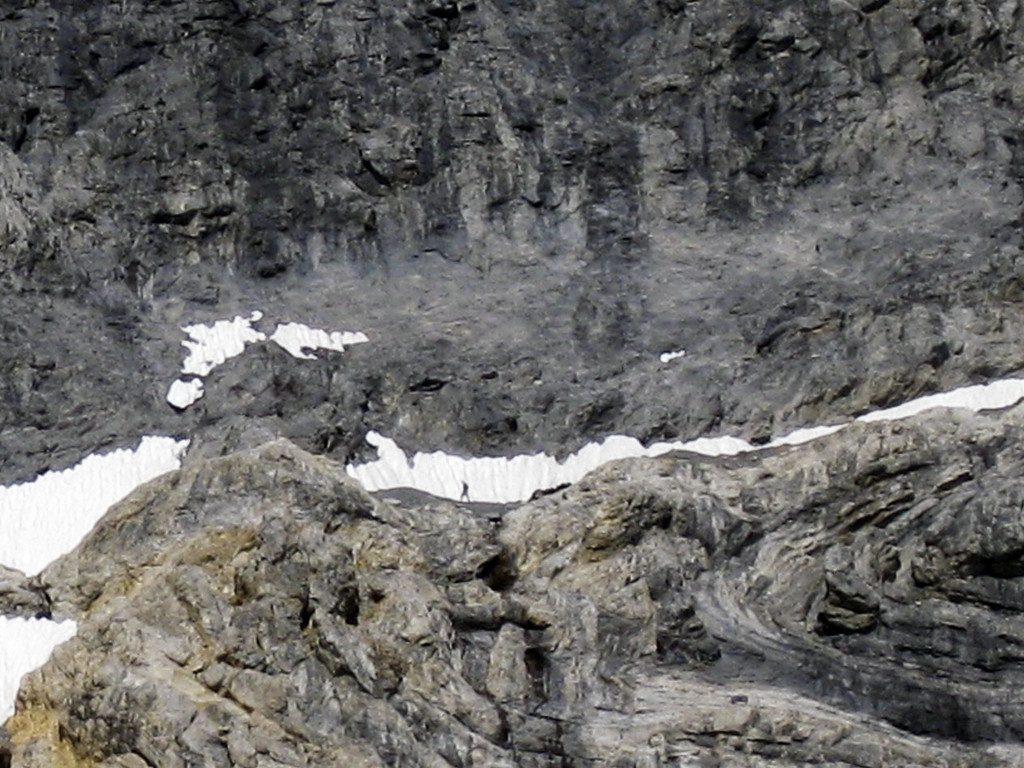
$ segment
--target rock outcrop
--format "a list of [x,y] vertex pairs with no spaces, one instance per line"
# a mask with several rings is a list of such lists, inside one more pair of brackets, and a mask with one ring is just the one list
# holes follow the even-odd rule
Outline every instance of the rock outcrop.
[[515,508],[473,507],[395,492],[372,497],[356,487],[338,464],[281,441],[199,462],[153,481],[112,510],[82,545],[16,593],[43,594],[53,616],[77,620],[80,632],[24,683],[8,729],[14,766],[385,766],[719,765],[724,766],[1014,766],[1024,759],[1024,719],[1016,700],[1022,681],[1024,541],[1019,480],[1024,464],[1024,408],[996,418],[942,410],[896,424],[859,425],[810,445],[724,460],[677,456],[612,463],[575,486]]

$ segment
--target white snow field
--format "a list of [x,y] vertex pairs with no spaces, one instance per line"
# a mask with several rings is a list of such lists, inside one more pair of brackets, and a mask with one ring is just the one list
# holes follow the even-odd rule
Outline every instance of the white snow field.
[[414,454],[411,461],[394,441],[375,432],[367,434],[367,442],[378,450],[378,460],[361,465],[347,465],[347,472],[369,491],[408,487],[449,499],[467,499],[476,502],[508,503],[528,500],[535,491],[577,482],[587,473],[608,462],[624,458],[653,457],[680,450],[711,456],[734,455],[756,449],[750,443],[733,437],[701,438],[687,442],[660,442],[647,447],[635,438],[617,435],[587,445],[561,462],[544,453],[511,457],[464,458],[440,452]]
[[278,325],[269,339],[276,343],[295,357],[301,359],[316,359],[314,354],[309,353],[305,350],[325,349],[344,352],[346,346],[369,342],[368,336],[360,332],[333,332],[329,333],[323,330],[310,327],[300,323],[288,323]]
[[74,621],[55,622],[50,620],[0,617],[0,723],[4,722],[14,713],[16,698],[23,676],[45,664],[55,647],[75,636],[77,627]]
[[[846,427],[845,423],[840,425],[824,426],[801,428],[778,438],[773,439],[766,447],[793,446],[800,445],[835,433]],[[756,449],[753,445],[751,449]]]
[[[179,410],[185,410],[204,396],[203,378],[224,362],[243,353],[248,345],[268,341],[268,336],[252,327],[252,323],[262,320],[263,312],[253,311],[248,318],[237,316],[231,320],[219,320],[210,325],[196,324],[181,328],[190,338],[181,343],[189,352],[182,365],[181,372],[186,378],[179,378],[172,383],[166,395],[166,401]],[[299,323],[278,324],[269,339],[298,359],[316,359],[309,350],[325,349],[343,352],[346,346],[369,342],[367,336],[360,332],[329,332]]]
[[967,409],[976,412],[986,410],[1002,409],[1013,405],[1024,398],[1024,379],[1011,378],[991,382],[987,384],[968,386],[942,393],[921,397],[897,406],[872,412],[859,417],[858,421],[868,422],[897,420],[909,417],[930,409],[942,407]]
[[674,351],[662,353],[659,358],[661,363],[665,364],[685,356],[686,354],[685,350],[677,350],[679,351]]
[[144,436],[135,450],[123,449],[104,454],[93,454],[75,466],[62,471],[44,473],[33,481],[0,488],[0,565],[20,570],[30,576],[37,574],[57,558],[73,550],[111,506],[140,485],[162,474],[179,468],[181,457],[190,442],[166,437]]
[[[613,436],[587,445],[561,462],[544,453],[511,457],[462,458],[441,452],[417,453],[411,459],[394,441],[375,432],[367,434],[367,442],[377,449],[378,459],[361,465],[347,465],[347,472],[369,491],[406,487],[453,500],[467,499],[474,502],[513,503],[528,500],[536,491],[576,482],[599,466],[616,459],[659,456],[676,450],[708,456],[732,455],[774,447],[799,445],[837,432],[847,425],[839,424],[798,429],[763,446],[756,446],[735,437],[700,438],[686,442],[660,442],[646,447],[633,437]],[[898,406],[868,413],[856,419],[863,422],[895,421],[938,407],[967,409],[975,412],[1009,407],[1024,398],[1024,379],[1005,379],[982,385],[970,386],[913,400]]]

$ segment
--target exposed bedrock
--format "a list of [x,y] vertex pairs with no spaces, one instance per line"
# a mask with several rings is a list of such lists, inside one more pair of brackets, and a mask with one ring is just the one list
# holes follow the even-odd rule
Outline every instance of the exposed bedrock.
[[728,460],[677,456],[612,463],[568,489],[503,512],[391,492],[372,497],[353,484],[340,465],[281,440],[191,465],[147,484],[110,512],[81,546],[25,585],[6,590],[3,599],[22,605],[26,594],[44,595],[53,617],[77,620],[79,634],[25,681],[8,728],[14,765],[169,766],[193,765],[622,766],[693,765],[746,766],[1016,766],[1024,759],[1024,720],[1019,705],[1024,635],[1024,545],[1019,478],[1024,468],[1024,408],[995,418],[943,411],[895,424],[857,425],[814,444]]
[[[24,682],[0,755],[16,766],[528,766],[1018,766],[1024,764],[1024,490],[1024,407],[988,417],[942,411],[891,424],[856,424],[814,444],[722,460],[679,455],[615,463],[522,506],[454,504],[400,489],[369,496],[345,474],[345,463],[373,458],[364,437],[375,429],[410,453],[443,449],[461,455],[568,454],[609,433],[663,441],[729,434],[761,445],[798,427],[844,423],[866,411],[1024,371],[1024,131],[1024,6],[1016,0],[443,0],[0,1],[0,486],[157,434],[192,441],[182,469],[151,482],[114,507],[82,545],[34,577],[0,568],[0,614],[77,622],[78,634]],[[201,400],[183,410],[165,401],[186,356],[184,327],[239,316],[256,338],[287,326],[366,334],[367,342],[300,360],[275,343],[253,343],[204,376]]]
[[[896,0],[877,2],[391,0],[368,2],[6,2],[0,4],[0,479],[8,483],[150,432],[220,437],[239,420],[344,460],[360,449],[366,429],[378,429],[409,448],[497,454],[529,450],[568,451],[610,432],[657,440],[726,431],[758,438],[1021,369],[1024,358],[1021,300],[1022,10],[1018,0]],[[233,360],[212,375],[204,402],[182,415],[162,400],[181,363],[180,326],[257,310],[278,322],[368,333],[369,345],[299,365],[273,349]],[[662,365],[658,355],[682,348],[687,356]]]

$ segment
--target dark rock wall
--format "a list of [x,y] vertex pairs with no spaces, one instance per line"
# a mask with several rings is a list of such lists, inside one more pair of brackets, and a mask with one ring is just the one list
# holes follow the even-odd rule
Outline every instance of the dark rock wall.
[[[3,261],[0,474],[7,482],[148,430],[217,436],[241,419],[343,459],[357,450],[368,427],[394,434],[410,447],[496,453],[567,449],[613,431],[649,438],[732,432],[756,438],[1021,368],[1021,9],[1018,2],[559,2],[5,3],[0,8],[0,257]],[[236,360],[213,375],[209,397],[190,414],[176,414],[161,400],[181,358],[179,325],[254,309],[285,319],[370,332],[374,347],[300,368],[274,357]],[[657,364],[657,353],[683,347],[689,356],[668,369]]]
[[771,3],[383,3],[95,3],[10,5],[4,11],[4,86],[0,129],[8,147],[31,172],[61,240],[58,262],[97,281],[117,281],[138,296],[172,287],[191,263],[266,277],[332,260],[358,260],[372,269],[424,250],[476,264],[582,258],[612,271],[645,260],[658,233],[684,223],[697,229],[766,219],[822,183],[850,208],[877,205],[885,211],[916,193],[942,194],[947,183],[979,184],[959,215],[997,205],[1020,172],[1019,8],[1016,3]]

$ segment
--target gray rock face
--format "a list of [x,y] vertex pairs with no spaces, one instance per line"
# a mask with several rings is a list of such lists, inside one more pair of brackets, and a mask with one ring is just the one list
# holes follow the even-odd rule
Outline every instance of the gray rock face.
[[194,465],[151,482],[112,510],[82,545],[23,588],[43,593],[55,616],[76,618],[81,630],[42,670],[26,677],[9,730],[13,764],[21,766],[354,765],[464,766],[657,765],[1015,766],[1024,758],[1024,723],[1015,694],[1024,682],[1020,494],[1024,408],[999,419],[944,412],[902,423],[854,427],[816,444],[739,459],[698,461],[679,456],[614,463],[575,486],[503,513],[397,494],[373,498],[354,486],[338,465],[281,441]]
[[[368,497],[342,471],[375,428],[409,448],[495,455],[542,449],[562,455],[611,432],[647,440],[728,433],[754,440],[1024,369],[1021,208],[1024,203],[1024,11],[1019,0],[375,0],[371,2],[0,0],[0,485],[160,432],[194,440],[184,470],[151,483],[113,510],[82,546],[34,580],[0,569],[1,612],[76,618],[82,632],[25,684],[0,757],[20,766],[658,766],[1008,766],[1024,764],[1021,475],[1021,412],[994,419],[955,415],[847,430],[815,446],[716,462],[675,457],[617,464],[517,509],[473,507],[397,492]],[[182,360],[180,326],[258,310],[264,332],[285,321],[367,333],[371,343],[299,362],[271,344],[252,349],[210,374],[202,401],[181,414],[163,400]],[[658,354],[683,348],[686,356],[664,365]]]
[[[729,430],[754,438],[1022,368],[1020,277],[1022,14],[1018,0],[847,2],[464,1],[147,3],[129,2],[0,4],[0,245],[3,265],[0,367],[0,481],[9,482],[150,430],[220,438],[232,423],[251,423],[342,460],[354,453],[368,427],[394,435],[411,448],[497,453],[568,449],[612,431],[649,439]],[[236,360],[214,374],[204,403],[179,415],[161,400],[180,362],[178,325],[255,309],[278,319],[369,332],[372,346],[301,368],[276,353]],[[689,356],[665,368],[658,353],[683,348]]]

